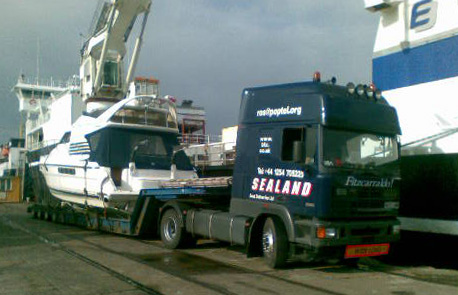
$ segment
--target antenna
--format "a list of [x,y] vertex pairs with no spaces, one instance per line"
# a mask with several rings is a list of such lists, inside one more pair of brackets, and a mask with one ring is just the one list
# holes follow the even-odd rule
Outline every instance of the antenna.
[[39,78],[40,74],[39,65],[40,47],[40,39],[38,35],[37,40],[37,59],[36,63],[37,77],[37,86],[39,83]]

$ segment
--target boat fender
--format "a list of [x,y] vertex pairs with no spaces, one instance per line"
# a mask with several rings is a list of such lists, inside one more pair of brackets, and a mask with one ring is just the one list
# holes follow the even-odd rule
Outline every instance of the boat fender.
[[171,172],[170,179],[173,180],[175,179],[176,171],[176,164],[172,164],[171,167]]

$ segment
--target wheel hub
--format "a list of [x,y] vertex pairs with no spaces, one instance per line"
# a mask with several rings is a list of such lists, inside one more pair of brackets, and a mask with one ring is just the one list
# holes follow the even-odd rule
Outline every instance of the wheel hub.
[[273,240],[273,232],[270,230],[263,233],[263,249],[264,253],[273,253],[274,249],[273,248],[274,241]]
[[171,218],[169,219],[168,219],[165,227],[164,228],[164,232],[165,236],[168,240],[172,240],[175,238],[176,234],[176,230],[177,226],[175,220]]

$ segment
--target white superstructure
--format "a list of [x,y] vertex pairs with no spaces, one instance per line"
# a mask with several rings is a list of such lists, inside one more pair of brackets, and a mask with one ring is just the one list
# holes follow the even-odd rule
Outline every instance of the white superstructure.
[[376,86],[382,90],[385,98],[397,109],[403,134],[402,141],[404,154],[445,154],[458,152],[458,101],[455,96],[458,85],[458,2],[445,0],[412,0],[400,1],[378,0],[366,0],[366,8],[370,11],[380,13],[380,21],[374,48],[373,63],[373,80]]
[[76,76],[64,82],[51,79],[45,80],[27,79],[24,75],[20,75],[16,84],[13,89],[17,96],[19,103],[19,111],[22,119],[21,134],[26,140],[26,148],[29,150],[36,150],[56,143],[71,126],[81,114],[83,110],[83,103],[79,94],[79,78]]

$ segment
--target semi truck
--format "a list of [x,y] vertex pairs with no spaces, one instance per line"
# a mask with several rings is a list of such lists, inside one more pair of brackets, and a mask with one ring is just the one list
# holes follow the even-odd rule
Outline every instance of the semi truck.
[[67,205],[60,208],[51,208],[36,204],[29,208],[34,216],[63,223],[80,225],[88,228],[129,235],[159,234],[165,246],[172,249],[194,245],[199,238],[207,238],[244,246],[248,256],[264,256],[266,263],[273,268],[283,267],[290,258],[297,257],[309,260],[324,258],[346,259],[353,261],[361,257],[388,254],[391,245],[399,240],[400,228],[398,218],[400,181],[399,144],[398,138],[401,132],[396,112],[374,88],[350,83],[345,87],[336,85],[332,82],[322,83],[317,79],[312,82],[305,82],[245,89],[242,94],[236,147],[237,153],[232,176],[194,179],[174,179],[174,167],[184,152],[178,149],[171,157],[171,180],[161,182],[160,188],[142,189],[133,211],[125,212],[111,208],[75,208]]
[[[159,231],[164,245],[172,249],[193,244],[199,236],[246,246],[248,256],[263,255],[267,264],[272,268],[283,267],[288,259],[297,255],[311,259],[325,257],[344,258],[353,260],[362,257],[388,254],[390,245],[399,240],[400,229],[398,220],[400,177],[398,137],[401,133],[396,112],[373,87],[355,86],[351,83],[345,87],[329,83],[322,83],[317,79],[313,82],[308,82],[244,89],[241,103],[236,147],[237,153],[232,177],[218,188],[217,197],[205,187],[203,192],[190,195],[184,194],[163,202],[158,218]],[[163,185],[175,189],[198,189],[196,180],[171,180]],[[145,196],[155,196],[161,189],[148,189],[141,192]]]

